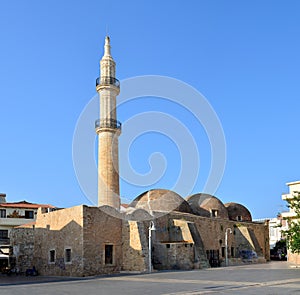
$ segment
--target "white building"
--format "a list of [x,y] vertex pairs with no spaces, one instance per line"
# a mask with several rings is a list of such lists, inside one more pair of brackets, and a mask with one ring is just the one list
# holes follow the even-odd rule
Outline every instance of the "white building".
[[288,229],[288,226],[287,221],[282,218],[282,215],[278,216],[279,217],[269,219],[269,235],[270,249],[273,249],[278,241],[279,241],[283,238],[282,231]]
[[55,207],[51,205],[39,204],[30,203],[25,201],[6,203],[6,194],[0,194],[0,247],[5,245],[9,245],[9,238],[10,230],[14,227],[30,223],[35,221],[37,211],[40,207],[46,212],[53,210]]
[[[296,181],[294,182],[290,182],[286,184],[289,188],[289,193],[283,194],[282,195],[282,199],[285,200],[291,199],[296,194],[294,193],[300,192],[300,181]],[[291,209],[287,212],[285,212],[281,215],[285,218],[290,217],[295,217],[295,215],[296,215],[294,210],[290,208]]]
[[42,208],[44,212],[52,211],[55,207],[51,205],[37,204],[31,203],[24,201],[8,203],[6,201],[6,194],[0,194],[0,271],[2,272],[11,265],[10,253],[11,248],[10,243],[10,237],[9,239],[11,229],[18,226],[35,222],[38,208]]
[[[295,194],[295,193],[300,192],[300,181],[296,181],[294,182],[290,182],[286,184],[289,188],[289,193],[283,194],[282,193],[282,198],[283,200],[287,200],[293,198]],[[288,251],[288,261],[293,263],[300,264],[300,255],[294,254],[293,254]],[[295,218],[296,216],[294,209],[290,208],[288,212],[283,212],[282,215],[283,218]],[[288,229],[288,225],[287,223],[287,227]]]

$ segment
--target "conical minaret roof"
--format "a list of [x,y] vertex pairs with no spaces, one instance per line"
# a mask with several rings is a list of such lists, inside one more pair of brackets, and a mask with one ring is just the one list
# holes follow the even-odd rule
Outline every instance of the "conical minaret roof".
[[104,56],[110,56],[111,58],[111,49],[110,42],[110,38],[111,37],[107,36],[105,38],[104,52]]

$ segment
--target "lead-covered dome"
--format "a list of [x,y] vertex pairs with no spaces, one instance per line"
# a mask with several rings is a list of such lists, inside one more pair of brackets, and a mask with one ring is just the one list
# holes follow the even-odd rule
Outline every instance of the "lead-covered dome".
[[226,203],[225,206],[227,208],[228,214],[230,220],[239,221],[252,221],[252,217],[250,211],[244,206],[238,203],[234,203],[232,202],[230,203]]
[[169,212],[174,211],[186,213],[192,213],[192,211],[187,201],[186,201],[178,194],[172,191],[163,189],[154,189],[145,192],[140,195],[132,201],[132,203],[128,206],[136,208],[141,208],[150,211],[150,210],[155,211],[165,211]]
[[228,219],[228,215],[227,210],[224,205],[219,199],[214,196],[210,195],[211,194],[198,193],[187,197],[187,201],[189,204],[194,214],[205,217],[213,217],[217,218]]

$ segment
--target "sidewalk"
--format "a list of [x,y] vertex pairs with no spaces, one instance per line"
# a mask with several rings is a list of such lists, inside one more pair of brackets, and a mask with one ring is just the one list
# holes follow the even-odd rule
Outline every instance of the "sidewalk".
[[[35,276],[15,275],[13,274],[9,276],[5,274],[0,274],[0,286],[14,285],[23,284],[33,284],[55,282],[60,282],[90,280],[94,279],[98,279],[102,277],[108,278],[109,277],[120,277],[138,275],[143,275],[141,272],[140,274],[134,273],[127,273],[123,272],[119,274],[105,275],[101,275],[86,277],[75,277],[53,276]],[[227,267],[228,271],[231,270],[237,270],[240,268],[242,269],[246,267],[258,268],[258,269],[266,267],[270,270],[275,269],[280,270],[298,268],[300,268],[300,265],[295,265],[285,261],[284,262],[272,261],[264,264],[247,264],[236,266],[231,266]],[[218,268],[213,268],[196,270],[186,271],[186,273],[198,271],[209,271],[211,272],[224,270],[226,267],[222,267]],[[171,273],[175,271],[156,271],[151,274],[155,276],[160,276],[162,274]]]
[[0,274],[0,286],[12,285],[23,284],[27,284],[46,283],[51,282],[72,281],[88,279],[92,279],[91,278],[85,277],[71,277],[57,276],[53,277],[49,276],[35,276],[15,275],[11,275],[9,276],[5,274]]

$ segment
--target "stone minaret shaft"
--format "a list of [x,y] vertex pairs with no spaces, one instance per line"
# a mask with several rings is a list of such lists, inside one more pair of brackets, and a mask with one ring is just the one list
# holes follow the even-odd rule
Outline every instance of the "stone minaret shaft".
[[98,135],[98,206],[108,205],[119,210],[120,208],[119,183],[119,172],[118,149],[118,138],[121,132],[121,125],[119,121],[117,121],[116,108],[116,98],[120,91],[120,86],[119,82],[115,77],[115,69],[116,65],[111,55],[110,40],[108,36],[105,38],[104,55],[100,62],[100,77],[96,81],[96,89],[99,94],[100,100],[100,119],[96,121],[96,131]]

